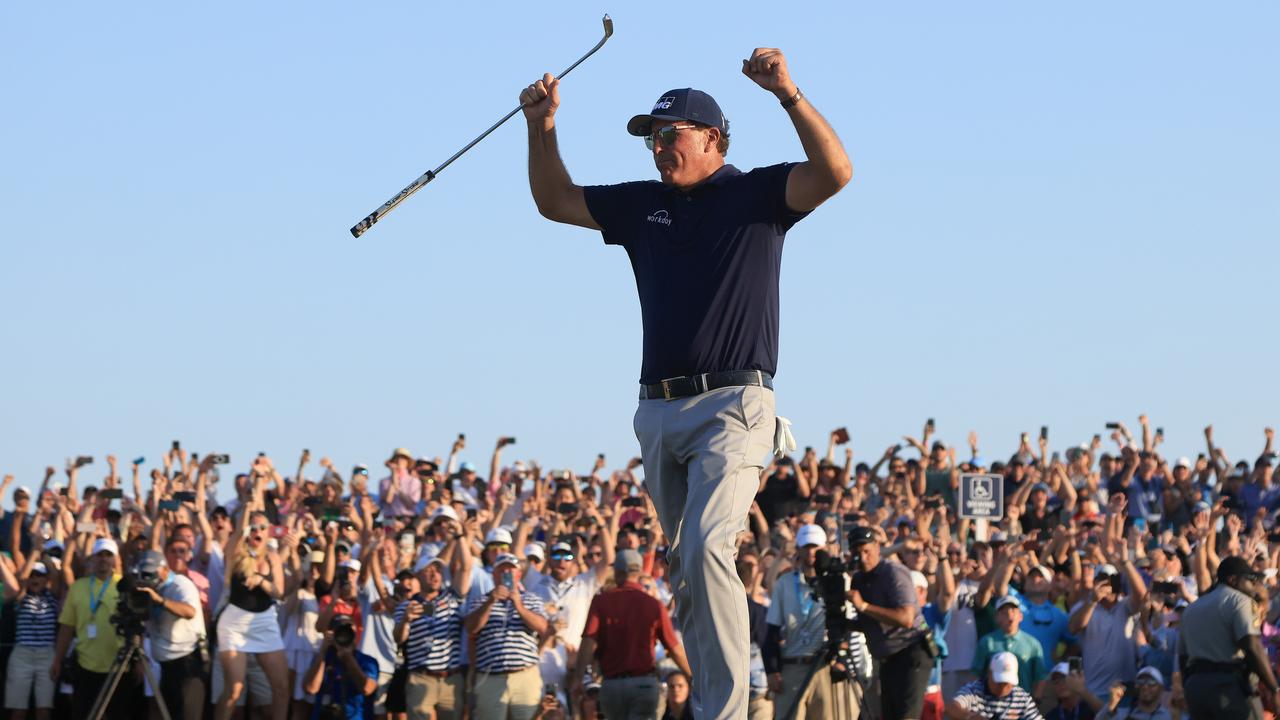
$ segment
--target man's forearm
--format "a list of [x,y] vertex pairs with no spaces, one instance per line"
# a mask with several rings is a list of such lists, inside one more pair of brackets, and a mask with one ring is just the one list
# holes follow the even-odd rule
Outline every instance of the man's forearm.
[[572,188],[573,183],[558,150],[558,141],[553,118],[528,125],[529,157],[529,180],[531,192],[540,213],[549,219],[558,221],[563,219],[557,212],[559,196]]

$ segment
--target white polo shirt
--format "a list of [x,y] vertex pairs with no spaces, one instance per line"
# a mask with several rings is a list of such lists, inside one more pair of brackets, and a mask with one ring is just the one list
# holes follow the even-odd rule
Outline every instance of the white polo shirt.
[[576,648],[580,645],[583,631],[592,600],[599,590],[599,584],[595,570],[589,570],[560,583],[551,574],[543,575],[537,583],[532,586],[531,591],[544,601],[546,615],[554,621],[558,617],[565,620],[567,627],[557,632],[559,637]]

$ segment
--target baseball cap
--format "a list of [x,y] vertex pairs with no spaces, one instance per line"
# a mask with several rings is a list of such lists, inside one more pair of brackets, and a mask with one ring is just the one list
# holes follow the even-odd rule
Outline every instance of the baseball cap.
[[988,540],[988,545],[994,545],[1007,543],[1008,539],[1008,535],[1005,531],[997,530],[992,532]]
[[541,560],[545,560],[545,553],[541,544],[537,543],[528,543],[523,550],[526,557],[536,557]]
[[1052,581],[1053,579],[1053,572],[1048,568],[1042,565],[1036,565],[1031,568],[1030,572],[1040,574],[1045,580]]
[[43,550],[47,552],[54,549],[61,550],[65,550],[63,542],[55,538],[51,538],[44,543]]
[[359,572],[361,568],[361,561],[351,558],[338,563],[339,568],[349,569],[355,572]]
[[32,575],[41,575],[43,576],[48,575],[48,567],[42,562],[36,562],[32,563],[31,570]]
[[147,550],[139,555],[137,559],[133,564],[133,570],[136,574],[149,576],[157,574],[162,566],[165,564],[165,558],[160,552],[153,550]]
[[459,467],[459,473],[476,472],[476,467],[473,463],[469,462],[462,462]]
[[826,532],[824,528],[815,524],[806,524],[799,529],[796,535],[796,544],[797,548],[801,548],[809,546],[821,546],[826,545],[828,540]]
[[1175,467],[1182,467],[1191,468],[1191,463],[1189,457],[1183,456],[1178,458],[1175,464]]
[[858,526],[849,531],[849,545],[853,546],[877,542],[878,541],[874,532],[870,527],[862,526]]
[[1147,666],[1140,669],[1137,674],[1136,679],[1149,678],[1158,684],[1163,685],[1164,683],[1164,679],[1162,674],[1156,667]]
[[1107,563],[1098,566],[1095,572],[1095,578],[1114,576],[1119,576],[1119,571],[1114,565]]
[[394,450],[390,459],[394,460],[395,458],[403,456],[407,460],[412,463],[414,460],[414,454],[405,448],[399,447]]
[[926,589],[928,588],[928,581],[926,577],[922,572],[915,570],[911,570],[910,575],[913,586],[917,588]]
[[566,542],[561,541],[553,544],[550,549],[550,554],[565,553],[573,553],[574,549],[572,545]]
[[505,544],[509,545],[514,541],[510,532],[504,528],[499,527],[491,530],[486,536],[485,541],[485,545],[494,544]]
[[397,573],[395,577],[395,581],[401,581],[415,577],[413,571],[407,568],[404,568]]
[[1007,651],[998,653],[992,657],[989,666],[993,682],[1000,683],[1015,684],[1019,682],[1017,657],[1012,653]]
[[108,552],[114,555],[119,555],[118,545],[113,539],[107,538],[98,538],[92,547],[91,555],[96,555],[104,551]]
[[716,101],[708,94],[699,90],[688,88],[668,90],[655,103],[650,113],[637,115],[631,118],[627,125],[628,134],[642,137],[650,134],[653,121],[673,121],[686,120],[717,128],[726,136],[729,132],[729,124]]
[[519,567],[519,559],[514,554],[508,553],[503,553],[498,555],[492,566],[495,569],[502,565],[507,564]]
[[13,492],[13,496],[15,500],[20,493],[24,495],[29,498],[32,497],[32,491],[28,487],[24,486],[18,486]]
[[1261,574],[1254,570],[1250,564],[1243,558],[1238,556],[1229,556],[1221,561],[1217,569],[1216,577],[1219,582],[1223,582],[1231,577],[1244,576],[1253,579],[1261,578]]
[[619,551],[615,557],[614,568],[626,572],[634,572],[643,570],[643,558],[636,550],[628,548]]
[[1054,666],[1051,671],[1051,675],[1056,675],[1065,676],[1070,674],[1070,668],[1068,662],[1060,662]]
[[442,517],[456,521],[460,521],[459,516],[452,506],[448,505],[441,505],[433,512],[431,517],[432,523]]
[[999,599],[996,604],[996,610],[998,611],[1006,607],[1011,606],[1016,607],[1021,610],[1021,605],[1016,597],[1012,595],[1006,595]]
[[325,561],[325,552],[321,550],[313,550],[309,555],[310,562],[314,565],[319,565]]

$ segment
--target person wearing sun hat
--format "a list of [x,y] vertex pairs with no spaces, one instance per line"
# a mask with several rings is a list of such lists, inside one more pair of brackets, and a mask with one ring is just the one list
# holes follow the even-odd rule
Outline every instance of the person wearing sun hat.
[[407,448],[396,448],[385,464],[391,473],[381,480],[379,486],[381,502],[381,513],[383,517],[393,517],[416,516],[422,496],[422,482],[411,470],[414,463],[414,455]]

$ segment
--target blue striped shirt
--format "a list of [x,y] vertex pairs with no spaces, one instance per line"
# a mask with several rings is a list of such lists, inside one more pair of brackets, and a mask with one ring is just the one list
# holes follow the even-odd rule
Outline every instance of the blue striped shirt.
[[46,590],[38,595],[28,592],[18,605],[16,619],[16,644],[30,647],[50,647],[55,644],[57,629],[57,621],[60,609],[59,602],[50,590]]
[[410,623],[408,638],[404,648],[405,666],[410,670],[448,671],[460,666],[462,649],[462,598],[452,587],[444,589],[428,602],[420,595],[399,605],[394,613],[397,625],[404,620],[410,603],[415,601],[425,603],[433,609],[431,613],[421,615]]
[[[474,664],[479,672],[509,672],[533,666],[538,662],[538,641],[534,632],[527,627],[511,600],[493,602],[486,623],[476,635]],[[542,599],[528,591],[520,593],[523,604],[529,611],[545,616]],[[468,602],[466,614],[470,614],[483,605],[487,598],[475,597]]]

